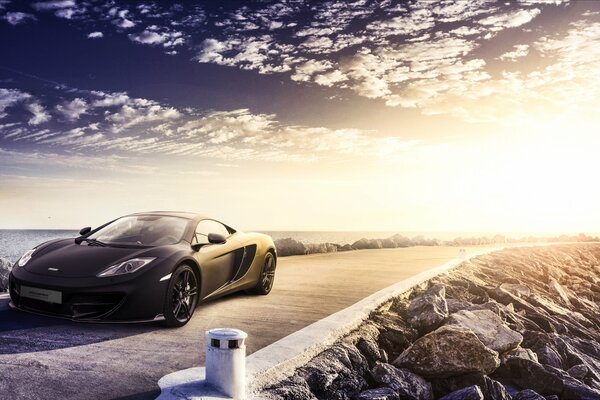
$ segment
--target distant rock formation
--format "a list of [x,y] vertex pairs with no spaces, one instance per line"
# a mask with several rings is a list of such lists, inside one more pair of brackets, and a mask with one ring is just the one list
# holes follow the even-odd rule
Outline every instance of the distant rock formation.
[[547,247],[508,249],[472,259],[447,274],[436,277],[428,283],[384,304],[356,329],[294,372],[293,376],[266,389],[268,396],[279,399],[358,399],[365,400],[398,399],[454,399],[501,400],[600,399],[600,244],[573,244]]
[[493,237],[483,237],[457,238],[451,241],[443,241],[436,239],[426,238],[420,235],[410,238],[404,236],[400,234],[396,234],[390,237],[382,239],[374,239],[362,238],[351,244],[321,243],[304,243],[292,238],[288,238],[278,239],[274,241],[279,256],[286,256],[356,250],[399,248],[418,246],[460,246],[487,245],[505,243],[580,242],[596,242],[600,241],[599,237],[593,237],[582,234],[575,236],[564,236],[541,238],[541,237],[507,238],[501,235],[496,235]]

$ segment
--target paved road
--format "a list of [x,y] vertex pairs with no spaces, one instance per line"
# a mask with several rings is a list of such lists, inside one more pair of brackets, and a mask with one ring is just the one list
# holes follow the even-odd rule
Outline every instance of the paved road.
[[[444,263],[458,255],[459,249],[455,247],[416,247],[400,249],[369,250],[280,258],[274,288],[269,296],[233,295],[201,305],[185,328],[165,329],[155,324],[121,325],[95,324],[80,324],[27,314],[10,309],[5,295],[0,295],[0,399],[153,399],[160,393],[156,384],[159,378],[174,371],[204,364],[204,331],[218,327],[235,327],[248,332],[247,349],[249,354],[322,318],[351,305],[365,297],[398,281]],[[466,250],[483,250],[483,246]]]

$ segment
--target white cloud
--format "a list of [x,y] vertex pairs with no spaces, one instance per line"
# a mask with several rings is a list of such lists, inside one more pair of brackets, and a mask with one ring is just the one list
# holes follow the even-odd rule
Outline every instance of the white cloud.
[[153,122],[161,122],[178,118],[182,115],[179,111],[171,107],[164,107],[153,102],[149,102],[149,104],[142,106],[137,106],[134,104],[128,104],[121,106],[120,110],[116,113],[111,114],[106,117],[107,121],[113,122],[112,128],[113,132],[120,132],[133,126]]
[[67,120],[72,121],[79,120],[80,116],[86,113],[88,109],[88,104],[83,98],[77,98],[73,100],[56,106],[56,110],[66,118]]
[[42,105],[36,102],[27,105],[26,107],[28,111],[32,113],[33,116],[29,119],[28,123],[31,125],[38,125],[47,121],[50,120],[50,116]]
[[295,68],[294,74],[292,74],[291,79],[295,81],[310,81],[312,76],[316,73],[324,72],[332,69],[332,63],[328,61],[324,61],[308,60],[308,61],[298,64]]
[[479,20],[479,24],[492,27],[492,30],[501,30],[505,28],[512,28],[521,26],[533,20],[536,16],[540,14],[541,10],[536,8],[528,9],[518,10],[513,12],[490,16]]
[[519,58],[521,58],[527,56],[529,52],[529,45],[527,44],[523,44],[519,45],[515,45],[513,46],[514,50],[507,52],[503,53],[499,58],[501,60],[506,60],[514,62]]
[[1,17],[1,18],[5,19],[8,23],[14,26],[19,24],[24,23],[28,20],[34,20],[36,19],[34,15],[28,13],[18,12],[7,12],[6,14]]
[[137,34],[129,34],[129,38],[134,41],[145,44],[158,44],[162,43],[166,40],[166,36],[165,36],[153,31],[144,31]]
[[93,32],[92,32],[87,35],[88,38],[96,39],[97,38],[103,38],[104,36],[103,32],[97,31]]
[[128,36],[132,41],[144,44],[153,45],[161,45],[164,47],[173,47],[185,44],[185,40],[182,32],[162,29],[156,26],[151,26],[140,33],[130,34]]
[[5,110],[10,107],[30,98],[31,98],[31,95],[16,89],[10,89],[0,88],[0,118],[4,118],[6,115]]
[[32,4],[33,8],[39,11],[53,10],[71,7],[76,6],[75,0],[60,0],[58,1],[50,1],[36,2]]

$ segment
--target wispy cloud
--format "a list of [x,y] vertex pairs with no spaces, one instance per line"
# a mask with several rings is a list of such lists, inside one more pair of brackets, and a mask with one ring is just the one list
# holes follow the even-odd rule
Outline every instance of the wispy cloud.
[[9,24],[13,25],[18,25],[26,22],[29,20],[34,20],[36,19],[34,15],[28,13],[20,12],[7,12],[6,14],[1,17],[1,18],[6,20]]

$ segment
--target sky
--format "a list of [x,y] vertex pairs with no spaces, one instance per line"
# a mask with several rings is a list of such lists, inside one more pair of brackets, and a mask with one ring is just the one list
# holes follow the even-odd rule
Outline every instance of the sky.
[[204,2],[73,0],[44,1],[0,0],[0,228],[74,228],[97,225],[127,213],[154,210],[184,210],[211,215],[239,229],[464,232],[600,232],[600,191],[596,176],[600,168],[600,112],[600,2],[567,0],[475,1],[209,1]]

